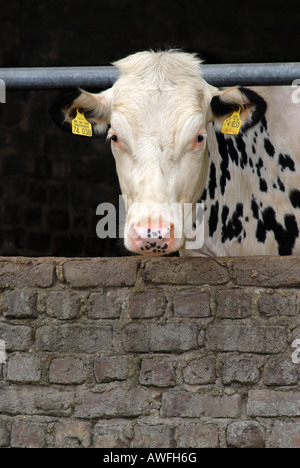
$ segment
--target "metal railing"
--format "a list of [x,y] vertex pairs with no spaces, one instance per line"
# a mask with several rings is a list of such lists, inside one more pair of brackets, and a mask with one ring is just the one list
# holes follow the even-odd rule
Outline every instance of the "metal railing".
[[[105,89],[111,86],[119,76],[119,72],[117,68],[113,66],[94,66],[86,67],[58,67],[28,68],[0,68],[0,77],[5,83],[7,89],[57,89],[79,87]],[[253,85],[291,85],[295,79],[300,79],[300,62],[290,62],[288,63],[225,64],[207,65],[202,65],[203,75],[204,79],[209,83],[216,86]]]

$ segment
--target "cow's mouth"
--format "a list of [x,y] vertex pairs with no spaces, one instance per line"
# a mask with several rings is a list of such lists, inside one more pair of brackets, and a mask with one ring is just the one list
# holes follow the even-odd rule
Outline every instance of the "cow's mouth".
[[160,256],[172,253],[178,249],[176,240],[174,237],[174,225],[162,226],[161,224],[149,226],[148,224],[143,226],[139,224],[132,224],[128,231],[128,236],[125,243],[127,248],[135,253],[146,255],[153,255]]

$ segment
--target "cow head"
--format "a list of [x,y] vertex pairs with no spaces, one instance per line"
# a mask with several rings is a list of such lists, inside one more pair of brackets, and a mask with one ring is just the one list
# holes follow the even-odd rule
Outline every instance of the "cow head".
[[243,88],[237,88],[221,91],[209,85],[201,76],[200,61],[193,55],[177,51],[164,52],[140,52],[115,63],[121,72],[121,76],[111,88],[98,94],[93,94],[83,90],[73,93],[69,93],[54,99],[49,108],[51,115],[56,123],[69,130],[78,108],[83,110],[86,118],[92,124],[94,133],[107,133],[115,160],[122,194],[126,197],[127,213],[125,232],[125,245],[131,251],[142,254],[164,254],[184,248],[186,240],[185,215],[184,206],[191,206],[193,210],[188,210],[191,228],[196,216],[194,208],[204,189],[208,168],[208,134],[213,131],[211,122],[215,121],[217,128],[240,105],[243,128],[248,128],[261,118],[262,109],[257,95],[251,91]]

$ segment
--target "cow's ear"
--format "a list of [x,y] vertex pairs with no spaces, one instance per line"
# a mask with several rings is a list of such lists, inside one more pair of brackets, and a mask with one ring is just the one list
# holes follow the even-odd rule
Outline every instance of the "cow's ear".
[[261,121],[265,114],[267,106],[266,101],[261,96],[251,89],[242,87],[238,87],[236,88],[231,88],[224,91],[221,91],[212,98],[211,103],[212,120],[216,123],[216,130],[220,132],[225,119],[227,118],[240,107],[241,109],[240,114],[240,118],[242,121],[241,131],[244,132],[254,126]]
[[71,122],[76,117],[77,109],[82,109],[86,119],[92,124],[94,132],[100,134],[106,131],[110,121],[111,113],[111,88],[98,94],[90,93],[86,91],[82,90],[71,91],[65,92],[53,98],[49,104],[48,109],[50,115],[54,122],[60,127],[65,130],[70,131],[72,127]]

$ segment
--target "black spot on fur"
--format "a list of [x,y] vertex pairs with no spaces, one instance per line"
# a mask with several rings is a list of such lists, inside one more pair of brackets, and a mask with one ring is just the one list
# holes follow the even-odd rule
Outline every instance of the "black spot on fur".
[[277,177],[277,181],[279,189],[283,192],[285,192],[285,187],[283,183],[279,177]]
[[262,178],[260,178],[259,182],[260,190],[263,192],[267,192],[268,190],[268,188],[266,180]]
[[255,199],[256,198],[252,198],[251,203],[251,208],[253,216],[255,219],[259,219],[259,208]]
[[241,154],[241,158],[240,162],[241,168],[245,168],[243,167],[246,166],[248,162],[248,158],[246,150],[246,146],[242,136],[238,135],[236,138],[236,142],[238,150]]
[[264,165],[262,158],[259,158],[258,163],[256,165],[257,173],[258,177],[261,177],[261,169]]
[[218,200],[216,203],[216,204],[211,206],[211,208],[209,220],[208,222],[209,226],[209,236],[212,237],[217,228],[218,222],[219,204]]
[[238,203],[234,212],[233,213],[232,218],[227,221],[229,210],[225,204],[222,211],[222,237],[221,239],[223,243],[227,240],[231,240],[234,238],[239,238],[243,231],[243,225],[240,219],[243,215],[243,205],[240,203]]
[[276,220],[276,213],[272,207],[268,207],[263,210],[262,215],[263,220],[264,224],[264,229],[267,231],[273,231],[276,240],[278,244],[278,255],[291,255],[296,239],[299,235],[299,231],[295,216],[291,214],[286,214],[284,218],[285,227]]
[[219,152],[222,160],[220,166],[221,172],[220,181],[221,193],[223,196],[225,192],[226,182],[226,181],[231,179],[231,177],[230,173],[228,169],[229,160],[226,142],[223,134],[219,133],[216,133],[217,140],[218,142]]
[[264,146],[266,151],[270,157],[273,157],[275,153],[275,149],[274,147],[269,139],[270,138],[265,138],[264,141]]
[[258,242],[264,243],[266,238],[266,230],[264,226],[264,223],[260,220],[258,220],[256,232],[256,238]]
[[281,167],[281,171],[283,171],[286,169],[288,169],[293,172],[295,171],[295,164],[290,155],[286,154],[284,155],[281,153],[280,152],[279,159],[279,163]]
[[228,138],[226,140],[228,151],[228,153],[232,162],[236,164],[236,166],[238,166],[239,156],[237,151],[234,145],[233,140],[234,139]]
[[221,217],[222,221],[222,224],[225,224],[229,213],[229,209],[227,205],[224,205],[222,211]]
[[293,207],[295,208],[299,208],[300,210],[300,191],[298,189],[294,189],[290,191],[290,193],[289,197]]
[[265,115],[263,115],[263,117],[261,119],[261,124],[264,131],[267,131],[267,121],[265,117]]
[[216,169],[214,163],[212,162],[210,166],[209,184],[208,186],[210,198],[212,201],[215,197],[215,191],[217,187],[216,176]]

